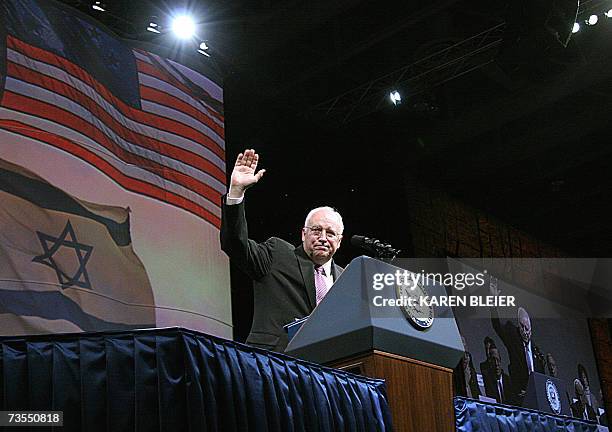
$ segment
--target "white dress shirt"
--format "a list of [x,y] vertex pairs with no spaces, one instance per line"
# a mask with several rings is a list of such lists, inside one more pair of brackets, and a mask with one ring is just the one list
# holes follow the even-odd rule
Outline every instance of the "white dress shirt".
[[528,372],[529,373],[534,372],[534,368],[533,357],[531,346],[531,342],[530,340],[528,344],[524,345],[525,351],[525,355]]

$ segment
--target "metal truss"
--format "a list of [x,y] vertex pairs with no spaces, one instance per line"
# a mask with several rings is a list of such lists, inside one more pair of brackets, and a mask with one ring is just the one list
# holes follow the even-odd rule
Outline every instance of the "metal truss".
[[478,34],[449,47],[430,55],[402,68],[361,85],[338,96],[316,105],[310,112],[325,115],[331,120],[347,123],[382,109],[388,102],[389,92],[395,89],[399,90],[404,101],[417,94],[468,73],[492,62],[503,39],[505,23],[500,23]]

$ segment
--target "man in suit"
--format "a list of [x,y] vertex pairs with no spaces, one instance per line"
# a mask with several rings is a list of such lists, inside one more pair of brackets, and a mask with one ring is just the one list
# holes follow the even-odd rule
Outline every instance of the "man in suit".
[[245,191],[261,179],[265,170],[256,171],[260,156],[251,148],[239,154],[232,172],[229,191],[222,201],[221,247],[235,264],[251,277],[254,283],[254,317],[247,343],[266,349],[283,352],[289,342],[283,326],[299,318],[308,316],[325,295],[343,270],[333,262],[333,256],[340,246],[344,226],[340,214],[330,207],[320,207],[312,210],[307,216],[302,232],[302,244],[297,247],[275,236],[261,243],[249,239],[245,211],[244,199]]
[[574,384],[576,400],[575,402],[571,404],[571,410],[573,416],[584,420],[588,420],[597,421],[597,418],[595,412],[591,406],[587,402],[585,394],[583,385],[580,379],[575,379]]
[[483,341],[484,345],[484,350],[486,358],[484,361],[479,363],[480,372],[484,379],[486,379],[485,377],[492,375],[491,367],[491,363],[489,355],[489,351],[492,346],[495,346],[495,343],[491,337],[486,336]]
[[594,394],[592,394],[590,386],[590,381],[585,367],[580,362],[577,366],[578,376],[584,390],[584,397],[585,395],[586,404],[590,406],[595,414],[597,415],[599,406],[598,402]]
[[548,374],[549,375],[556,378],[558,377],[558,370],[557,366],[556,361],[551,353],[547,353],[546,356],[546,367]]
[[453,377],[454,381],[455,394],[458,396],[462,396],[477,399],[480,395],[476,371],[473,364],[471,355],[468,349],[466,340],[462,335],[461,337],[462,343],[464,347],[464,355],[454,369]]
[[[519,306],[517,316],[519,325],[517,326],[509,320],[502,326],[496,307],[491,307],[491,317],[493,329],[503,342],[508,352],[509,358],[509,373],[513,386],[514,399],[517,404],[521,404],[525,394],[529,377],[532,372],[537,372],[544,373],[544,362],[542,353],[534,343],[531,338],[531,323],[530,318],[526,310]],[[491,287],[491,293],[494,295],[499,295],[499,289]]]
[[483,377],[486,396],[493,398],[500,403],[513,404],[513,395],[512,384],[509,375],[504,372],[502,366],[501,356],[495,344],[492,344],[489,349],[489,353],[488,355],[490,363],[489,367],[491,373]]

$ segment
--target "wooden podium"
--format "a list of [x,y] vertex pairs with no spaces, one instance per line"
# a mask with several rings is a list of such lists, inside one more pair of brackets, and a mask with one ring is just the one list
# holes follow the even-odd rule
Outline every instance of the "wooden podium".
[[[378,296],[389,299],[396,298],[395,286],[386,286],[380,290],[373,289],[373,275],[383,273],[395,273],[398,268],[368,257],[359,257],[352,261],[324,299],[302,325],[290,342],[285,352],[290,355],[362,375],[386,380],[387,393],[395,431],[426,432],[450,432],[455,430],[453,408],[453,369],[463,354],[463,348],[452,311],[449,307],[435,307],[433,324],[423,329],[411,324],[399,307],[381,307],[375,305],[374,297]],[[438,285],[427,285],[428,295],[445,295],[445,287]]]
[[374,350],[371,353],[332,363],[328,366],[365,376],[385,379],[388,399],[393,418],[394,431],[439,431],[450,432],[455,430],[452,400],[453,396],[453,370],[397,355]]

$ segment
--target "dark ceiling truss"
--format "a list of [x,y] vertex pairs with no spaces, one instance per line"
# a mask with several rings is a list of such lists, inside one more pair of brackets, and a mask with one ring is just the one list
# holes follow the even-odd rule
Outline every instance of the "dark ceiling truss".
[[432,88],[480,68],[490,63],[494,60],[503,38],[505,23],[499,23],[489,29],[392,72],[363,84],[356,88],[316,105],[310,112],[314,113],[323,114],[333,120],[343,123],[348,123],[377,111],[381,109],[388,104],[389,92],[398,88],[404,100]]
[[[461,0],[440,0],[427,2],[425,6],[399,17],[396,21],[376,30],[365,28],[355,37],[351,37],[342,41],[343,46],[340,52],[336,55],[329,56],[325,50],[320,50],[320,55],[312,57],[311,65],[295,74],[287,74],[292,78],[281,81],[276,81],[270,86],[266,88],[266,92],[272,99],[280,96],[305,83],[323,75],[340,65],[345,65],[353,59],[358,57],[384,43],[399,34],[436,15],[444,12]],[[294,26],[292,31],[276,39],[285,41],[284,49],[296,50],[296,46],[292,43],[300,33],[296,31]],[[319,24],[326,19],[330,20],[339,19],[342,23],[346,18],[341,15],[335,15],[332,10],[324,16],[317,15],[318,19],[308,19],[309,22],[314,21]],[[354,7],[364,3],[362,0],[352,0],[347,0],[342,4]],[[346,12],[350,7],[342,9]],[[283,49],[277,45],[275,49]],[[351,15],[350,10],[346,15]],[[318,28],[319,33],[323,30]]]

